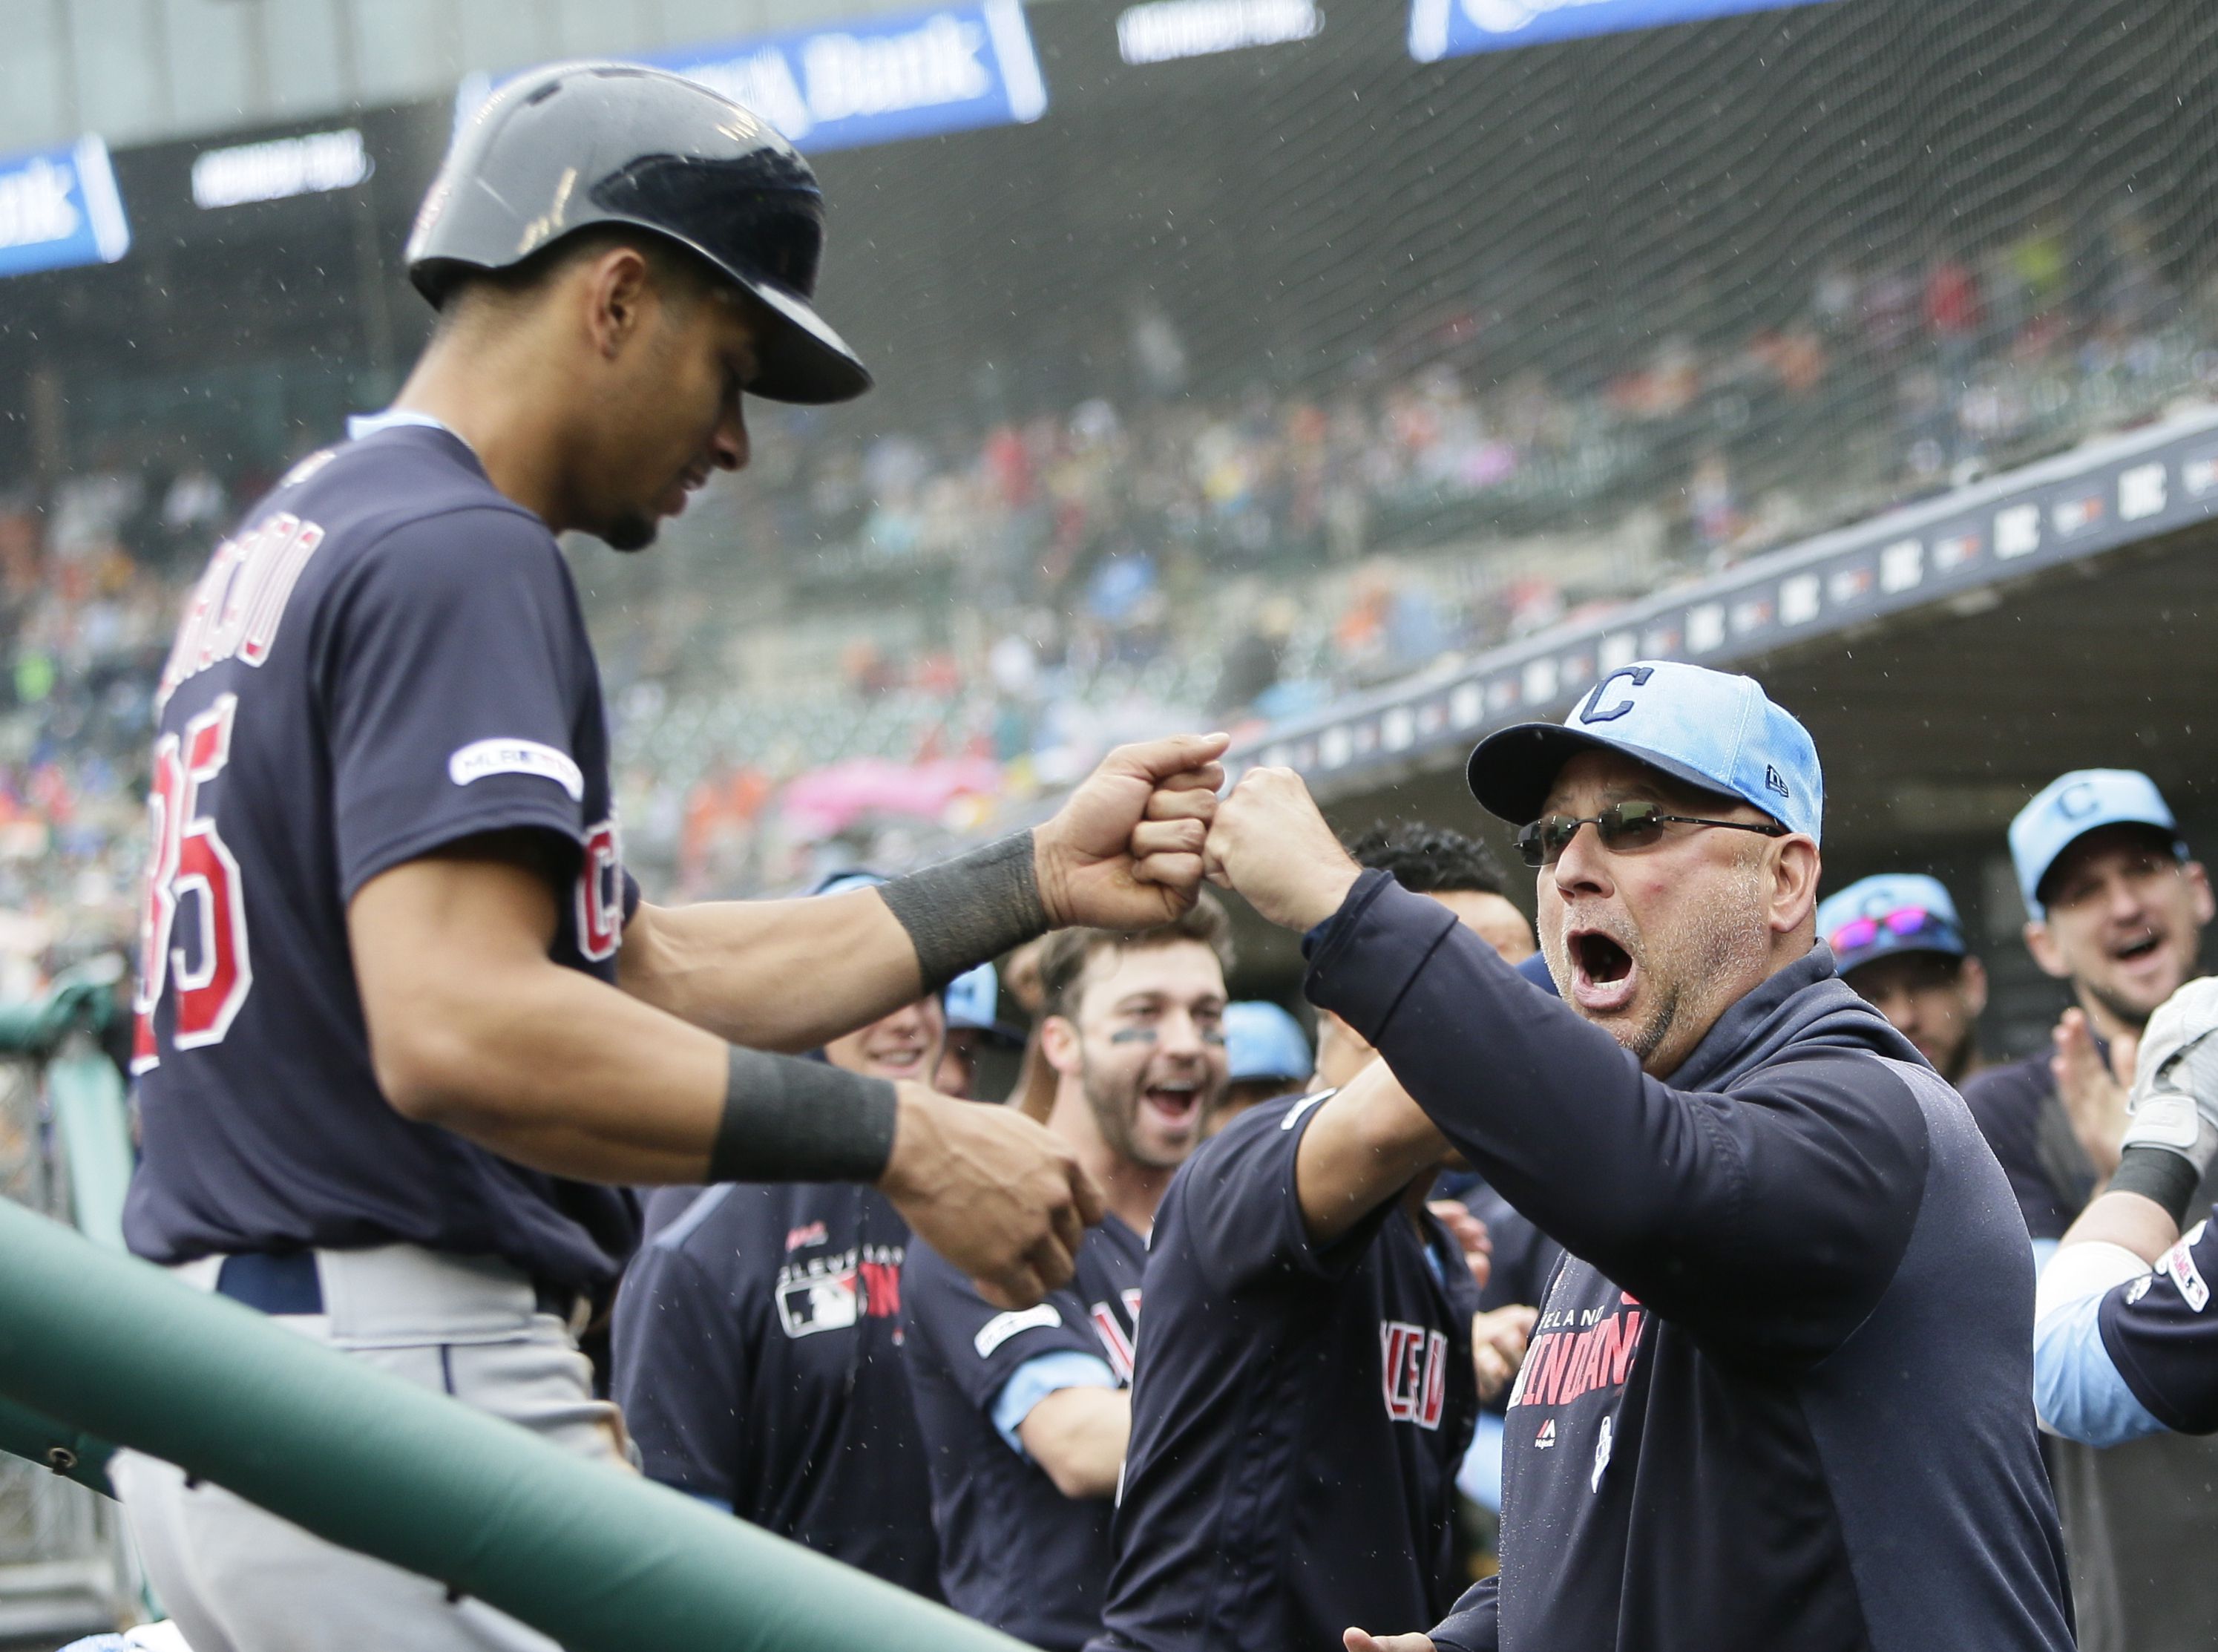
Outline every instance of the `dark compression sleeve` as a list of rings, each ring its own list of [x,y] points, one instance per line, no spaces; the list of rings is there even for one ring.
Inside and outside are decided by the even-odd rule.
[[[864,1077],[819,1061],[731,1047],[724,1113],[709,1161],[709,1182],[876,1182],[888,1164],[894,1140],[897,1107],[895,1088],[889,1081]]]
[[[1049,925],[1037,882],[1032,835],[1028,831],[1006,837],[951,860],[892,879],[878,892],[908,932],[916,950],[925,993],[935,992],[961,973],[1042,934]]]

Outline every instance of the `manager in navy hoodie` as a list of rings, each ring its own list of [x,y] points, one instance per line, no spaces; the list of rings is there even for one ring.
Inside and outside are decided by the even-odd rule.
[[[2011,1191],[1958,1097],[1836,973],[1813,933],[1823,783],[1810,736],[1750,680],[1665,661],[1612,670],[1558,725],[1529,724],[1492,735],[1472,755],[1469,779],[1481,804],[1514,823],[1537,878],[1539,935],[1562,1001],[1544,999],[1442,909],[1350,861],[1291,771],[1252,770],[1219,808],[1207,837],[1206,869],[1274,922],[1307,933],[1308,993],[1372,1043],[1434,1125],[1508,1200],[1566,1247],[1508,1413],[1500,1576],[1476,1587],[1430,1635],[1348,1633],[1356,1652],[2066,1652],[2073,1637],[2063,1556],[2030,1403],[2033,1265]]]

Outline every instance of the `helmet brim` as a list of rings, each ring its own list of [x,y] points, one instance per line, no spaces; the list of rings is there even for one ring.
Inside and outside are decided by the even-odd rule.
[[[748,393],[765,399],[798,405],[829,405],[856,399],[871,388],[875,380],[854,351],[809,303],[774,283],[730,271],[733,279],[762,304],[773,323],[758,344],[758,371],[747,388]]]

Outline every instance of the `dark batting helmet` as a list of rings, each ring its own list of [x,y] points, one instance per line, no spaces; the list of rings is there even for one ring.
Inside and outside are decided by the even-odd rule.
[[[573,63],[530,71],[498,90],[460,134],[420,208],[406,251],[410,278],[437,307],[462,272],[511,267],[573,233],[600,224],[635,226],[690,249],[761,301],[777,323],[759,342],[759,371],[749,390],[766,398],[814,405],[858,397],[872,383],[866,368],[811,306],[823,240],[824,199],[811,168],[784,137],[753,113],[701,85],[660,71],[614,63]]]

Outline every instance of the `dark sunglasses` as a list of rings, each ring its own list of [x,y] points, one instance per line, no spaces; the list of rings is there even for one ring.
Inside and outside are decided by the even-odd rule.
[[[1589,818],[1551,814],[1519,829],[1515,841],[1526,866],[1537,869],[1554,865],[1583,825],[1594,825],[1602,847],[1612,851],[1639,850],[1659,842],[1665,825],[1677,823],[1744,830],[1774,837],[1789,835],[1787,827],[1774,823],[1732,822],[1668,814],[1651,802],[1626,802],[1612,806]]]
[[[1836,928],[1827,938],[1827,943],[1837,953],[1859,952],[1874,945],[1883,929],[1900,941],[1932,930],[1938,931],[1951,928],[1944,920],[1924,908],[1901,908],[1877,917],[1864,917],[1853,920]]]

